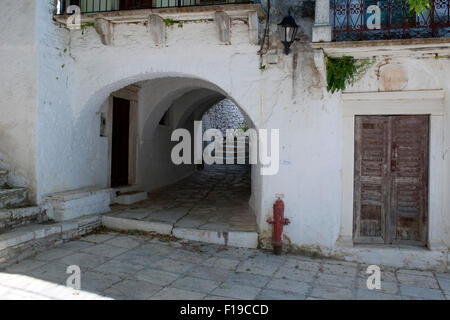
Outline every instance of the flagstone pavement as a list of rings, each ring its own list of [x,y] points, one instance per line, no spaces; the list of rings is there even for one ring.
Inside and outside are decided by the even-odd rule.
[[[124,234],[105,230],[62,244],[19,263],[0,269],[0,299],[184,299],[299,299],[450,299],[450,274],[427,271],[388,268],[381,266],[381,290],[368,290],[366,283],[368,277],[366,265],[323,258],[312,258],[291,254],[276,256],[266,251],[221,246],[181,240],[147,234]],[[78,265],[81,271],[81,290],[75,290],[66,286],[67,266]]]
[[[148,199],[131,205],[113,205],[110,212],[105,215],[109,217],[138,221],[143,223],[150,222],[164,223],[176,228],[184,228],[204,230],[222,231],[254,232],[256,236],[257,227],[255,216],[249,204],[251,193],[250,165],[206,165],[204,170],[197,171],[192,175],[174,184],[161,188],[150,193]]]

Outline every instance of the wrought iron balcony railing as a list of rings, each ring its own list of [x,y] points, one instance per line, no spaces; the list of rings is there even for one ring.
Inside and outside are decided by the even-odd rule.
[[[259,2],[259,0],[57,0],[56,5],[56,14],[58,15],[65,14],[68,7],[75,4],[81,8],[81,13],[94,13],[129,10],[160,8],[182,7],[201,6],[215,5],[232,4],[246,4]]]
[[[410,9],[406,0],[331,0],[330,13],[330,18],[333,29],[333,41],[347,41],[370,40],[420,38],[441,37],[450,37],[450,0],[430,0],[430,8],[422,12],[418,15]],[[376,20],[374,14],[378,14]]]

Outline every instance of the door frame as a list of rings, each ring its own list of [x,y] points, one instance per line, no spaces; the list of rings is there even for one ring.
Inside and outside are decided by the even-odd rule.
[[[430,119],[430,115],[357,115],[355,118],[355,153],[354,191],[357,196],[354,201],[353,242],[360,244],[388,244],[411,245],[423,246],[427,244],[426,237],[428,234],[428,210],[429,206],[428,202],[429,160],[429,141],[430,137],[429,133]],[[424,159],[424,166],[421,177],[422,180],[425,184],[421,193],[425,197],[422,198],[423,210],[419,218],[421,231],[421,238],[413,240],[405,240],[395,239],[394,230],[396,230],[398,220],[395,214],[394,203],[396,188],[396,173],[392,174],[391,167],[393,158],[392,151],[395,136],[394,133],[395,129],[396,117],[421,117],[426,120],[426,134],[425,141],[421,141],[422,151],[427,155]],[[381,237],[364,236],[360,234],[361,208],[361,195],[357,194],[362,192],[363,179],[362,170],[362,166],[363,142],[359,143],[359,150],[356,148],[358,144],[356,134],[361,134],[362,130],[361,125],[364,123],[382,123],[384,127],[383,133],[384,137],[383,145],[385,162],[382,168],[382,174],[378,177],[381,182],[381,191],[382,196],[381,207]],[[363,140],[362,135],[358,139]],[[359,178],[356,176],[359,172]]]
[[[114,97],[124,99],[130,101],[129,138],[129,148],[128,171],[128,185],[131,186],[136,184],[137,149],[137,118],[138,96],[139,87],[135,85],[131,85],[112,93],[109,97],[109,105],[108,109],[106,130],[108,137],[108,186],[111,186],[112,149],[112,136],[113,114],[113,103]]]
[[[442,243],[444,233],[442,219],[443,197],[443,177],[444,161],[442,156],[444,151],[444,90],[422,90],[418,91],[373,92],[353,93],[342,93],[342,152],[341,156],[342,174],[342,202],[338,242],[345,246],[353,246],[354,195],[354,179],[355,115],[430,115],[429,152],[428,209],[428,224],[427,247],[432,248]]]

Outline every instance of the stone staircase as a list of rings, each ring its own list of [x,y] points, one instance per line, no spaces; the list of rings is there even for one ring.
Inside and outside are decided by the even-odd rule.
[[[226,143],[227,141],[225,137],[223,143],[224,147],[223,150],[216,150],[215,159],[222,159],[222,164],[249,164],[249,141],[247,137],[244,146],[238,145],[237,140],[234,141],[234,145],[227,145]]]
[[[10,187],[7,182],[8,180],[8,172],[5,170],[0,170],[0,233],[3,233],[14,228],[15,228],[32,223],[41,222],[45,221],[45,214],[39,207],[27,206],[27,198],[28,192],[27,188],[18,188]]]
[[[47,215],[48,205],[32,206],[28,204],[27,199],[28,192],[27,188],[16,188],[8,186],[8,172],[5,170],[0,170],[0,268],[4,266],[26,258],[63,241],[82,235],[91,231],[101,225],[101,221],[99,216],[86,216],[76,219],[60,222],[51,221]]]

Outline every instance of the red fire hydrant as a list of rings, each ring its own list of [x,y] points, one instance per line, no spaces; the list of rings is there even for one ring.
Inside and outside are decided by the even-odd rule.
[[[273,239],[272,243],[273,247],[273,251],[275,255],[280,255],[282,251],[282,240],[283,226],[290,224],[290,220],[284,217],[284,204],[281,199],[282,195],[277,195],[277,199],[274,204],[273,209],[273,218],[268,218],[267,221],[269,224],[273,224]]]

